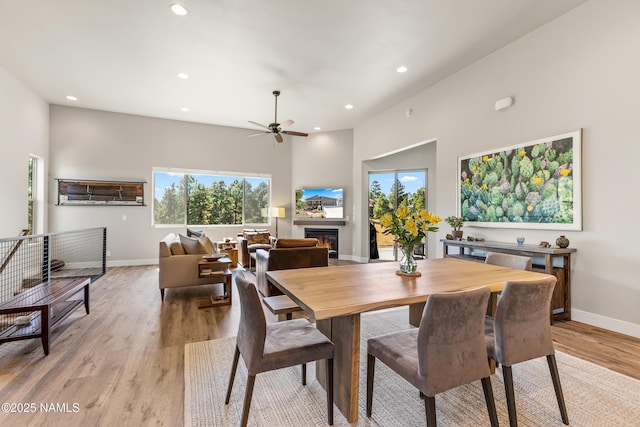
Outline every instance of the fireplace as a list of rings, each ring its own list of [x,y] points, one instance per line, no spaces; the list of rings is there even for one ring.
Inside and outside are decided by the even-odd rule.
[[[319,246],[326,247],[328,248],[329,258],[338,258],[338,229],[312,228],[305,228],[305,238],[317,238],[319,242]]]

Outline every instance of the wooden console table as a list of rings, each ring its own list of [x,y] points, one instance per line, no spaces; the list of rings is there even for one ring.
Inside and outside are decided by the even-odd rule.
[[[576,248],[544,248],[534,245],[521,245],[499,242],[454,240],[442,239],[444,257],[451,257],[481,262],[485,261],[485,255],[473,251],[495,252],[533,257],[533,271],[538,271],[553,275],[558,279],[554,291],[551,304],[552,316],[554,320],[571,320],[571,254],[576,252]],[[449,251],[451,247],[459,247],[459,253],[453,253]],[[559,261],[554,263],[555,259]]]

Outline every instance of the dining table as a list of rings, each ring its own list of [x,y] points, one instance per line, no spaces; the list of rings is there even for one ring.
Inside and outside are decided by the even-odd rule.
[[[397,262],[383,262],[271,271],[266,272],[267,279],[300,306],[316,325],[335,344],[334,363],[334,402],[350,424],[358,421],[359,376],[360,368],[360,315],[367,312],[401,306],[409,306],[409,317],[407,327],[419,325],[423,307],[429,295],[457,291],[486,286],[494,293],[500,292],[508,280],[535,280],[550,276],[543,273],[519,270],[472,261],[450,258],[437,258],[418,261],[418,275],[407,276],[397,274],[398,266]],[[316,365],[316,378],[324,386],[326,363],[319,361]]]

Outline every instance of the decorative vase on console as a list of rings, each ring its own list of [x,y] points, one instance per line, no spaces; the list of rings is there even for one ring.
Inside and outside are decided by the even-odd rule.
[[[556,239],[556,245],[561,248],[566,248],[568,247],[570,242],[569,241],[564,235],[561,235],[560,237]]]
[[[390,234],[395,236],[395,240],[402,252],[402,258],[399,265],[399,269],[395,274],[404,275],[417,276],[421,274],[417,270],[417,264],[414,257],[414,251],[415,245],[423,240],[428,232],[439,230],[435,225],[443,220],[438,216],[423,209],[414,213],[408,208],[404,206],[400,206],[395,212],[391,212],[384,215],[380,218],[380,223],[385,229],[383,234]]]

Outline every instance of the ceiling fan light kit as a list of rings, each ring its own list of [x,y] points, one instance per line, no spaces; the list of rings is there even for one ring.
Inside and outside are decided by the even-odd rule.
[[[287,120],[281,123],[278,122],[277,117],[277,101],[280,91],[274,90],[273,94],[275,98],[275,108],[274,121],[267,126],[253,121],[248,122],[252,124],[267,130],[261,132],[249,135],[247,136],[250,137],[257,136],[265,134],[273,134],[275,139],[279,143],[284,142],[282,134],[290,135],[295,136],[307,137],[309,135],[306,133],[293,131],[283,130],[294,124],[294,120]]]

